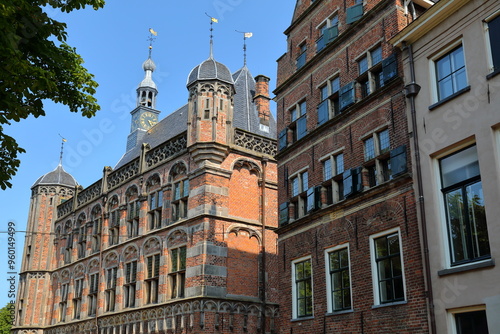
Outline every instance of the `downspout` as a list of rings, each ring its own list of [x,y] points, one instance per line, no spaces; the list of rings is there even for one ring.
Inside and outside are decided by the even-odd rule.
[[[261,192],[261,221],[262,225],[261,256],[261,297],[261,322],[260,326],[261,328],[261,333],[265,333],[266,319],[266,289],[267,285],[266,278],[266,219],[265,211],[266,207],[266,192],[265,194],[266,186],[266,170],[268,158],[263,157],[261,161],[262,167]]]
[[[403,41],[403,50],[407,49],[408,53],[410,72],[410,83],[405,86],[404,89],[405,96],[409,99],[412,124],[412,129],[414,148],[414,153],[416,172],[419,209],[421,220],[421,227],[423,243],[423,252],[425,268],[425,278],[427,282],[427,286],[426,297],[428,300],[430,324],[431,333],[437,334],[434,308],[432,283],[431,278],[428,241],[427,234],[427,229],[425,204],[424,200],[420,154],[418,135],[418,131],[416,121],[416,115],[415,98],[418,94],[421,88],[415,81],[415,69],[412,45],[407,45]]]

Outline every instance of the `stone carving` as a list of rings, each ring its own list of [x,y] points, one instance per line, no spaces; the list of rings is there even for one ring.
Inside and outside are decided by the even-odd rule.
[[[73,206],[74,198],[71,198],[63,203],[57,207],[58,217],[59,218],[60,218],[68,214],[72,211]]]
[[[242,147],[249,150],[265,154],[272,156],[275,156],[277,152],[277,145],[275,140],[258,136],[254,134],[249,133],[239,129],[236,129],[235,132],[234,141],[235,145]]]
[[[138,158],[113,172],[108,176],[107,181],[108,189],[110,190],[115,188],[134,177],[139,173],[139,160]]]
[[[159,239],[155,237],[152,237],[145,242],[143,246],[144,252],[144,254],[149,254],[160,250],[161,248],[161,244]]]
[[[80,207],[85,204],[100,196],[102,192],[102,182],[103,181],[99,180],[79,193],[78,192],[77,199],[77,206]]]
[[[186,133],[182,134],[182,135],[172,139],[157,147],[151,150],[146,153],[146,164],[147,168],[151,168],[155,166],[173,156],[187,149],[187,142]]]

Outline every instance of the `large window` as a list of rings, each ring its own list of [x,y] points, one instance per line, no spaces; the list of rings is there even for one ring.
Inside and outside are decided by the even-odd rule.
[[[169,276],[170,284],[170,298],[183,298],[185,295],[184,291],[185,289],[185,282],[186,260],[186,248],[184,245],[183,247],[175,248],[171,250],[171,264]]]
[[[138,236],[139,228],[139,220],[140,206],[140,202],[138,201],[133,201],[128,204],[127,226],[127,233],[129,238],[130,238]]]
[[[491,58],[492,67],[491,72],[495,72],[500,70],[500,15],[499,15],[487,22],[487,27],[490,46]]]
[[[295,210],[294,213],[294,219],[297,219],[305,215],[307,210],[306,206],[307,200],[307,196],[306,192],[308,188],[308,171],[304,171],[296,174],[290,178],[291,189],[291,193],[292,197],[290,201],[291,204],[294,205]]]
[[[405,299],[404,281],[399,231],[397,230],[384,235],[379,235],[371,237],[372,241],[372,255],[374,279],[375,304],[381,304],[402,301]]]
[[[456,334],[487,334],[489,333],[486,314],[485,310],[476,310],[478,311],[463,312],[454,314],[456,330]]]
[[[186,218],[188,214],[188,200],[190,188],[189,185],[189,179],[186,179],[175,182],[173,185],[173,194],[171,210],[172,210],[172,221],[176,221],[182,218]]]
[[[361,89],[361,94],[363,98],[367,96],[372,92],[384,85],[383,75],[382,60],[382,47],[378,46],[370,51],[368,51],[365,55],[358,59],[358,70],[359,76],[357,80],[359,82]]]
[[[91,227],[92,238],[91,241],[91,247],[92,253],[94,253],[99,252],[101,245],[101,236],[102,222],[101,211],[100,207],[97,207],[92,210],[91,221],[92,226]]]
[[[390,169],[390,156],[389,152],[390,148],[390,142],[389,133],[387,129],[374,133],[374,134],[364,140],[364,144],[365,168],[367,169],[369,178],[369,186],[372,187],[389,180],[391,176]]]
[[[344,199],[343,190],[343,182],[344,162],[344,157],[343,153],[339,153],[332,155],[322,161],[323,169],[323,185],[326,189],[326,196],[327,194],[326,203],[331,204],[339,201]]]
[[[290,110],[290,114],[291,122],[289,126],[292,133],[292,141],[294,142],[304,137],[307,133],[307,106],[305,100],[293,106]]]
[[[313,304],[312,281],[312,275],[311,258],[300,260],[293,263],[292,278],[293,276],[293,287],[292,291],[293,297],[293,317],[296,318],[311,316],[313,315]]]
[[[436,82],[437,88],[438,102],[456,93],[467,86],[467,82],[463,47],[462,44],[435,61]]]
[[[82,301],[83,283],[83,279],[77,279],[74,281],[74,285],[73,306],[73,319],[80,319]]]
[[[160,190],[156,191],[150,193],[148,202],[149,206],[148,219],[149,229],[151,230],[156,229],[161,227],[161,221],[163,201],[163,192],[164,191]]]
[[[320,88],[320,98],[322,102],[318,105],[317,109],[318,115],[318,125],[320,125],[332,118],[340,112],[339,105],[339,100],[340,80],[338,76],[334,78],[329,80]]]
[[[64,322],[66,321],[67,306],[69,283],[65,283],[61,285],[61,286],[60,292],[61,300],[59,304],[59,321]]]
[[[441,159],[440,163],[442,190],[445,205],[451,260],[452,266],[468,262],[480,260],[490,257],[490,251],[483,193],[476,146],[474,145]]]
[[[351,288],[350,275],[349,252],[347,245],[343,245],[343,246],[327,251],[327,264],[328,278],[327,285],[329,293],[328,299],[329,303],[328,308],[330,312],[346,310],[351,308]]]
[[[117,272],[117,267],[107,269],[106,278],[106,288],[105,292],[106,306],[105,310],[108,312],[109,311],[115,311],[116,294]]]
[[[124,294],[124,308],[130,307],[134,307],[135,303],[137,270],[137,261],[133,261],[125,264],[125,270]]]
[[[91,316],[96,316],[97,304],[98,287],[99,283],[99,273],[89,274],[89,282],[88,303],[88,315]]]
[[[160,254],[156,254],[146,258],[147,269],[145,282],[146,290],[146,298],[145,303],[148,304],[153,303],[157,303],[158,301],[159,276],[160,272]]]

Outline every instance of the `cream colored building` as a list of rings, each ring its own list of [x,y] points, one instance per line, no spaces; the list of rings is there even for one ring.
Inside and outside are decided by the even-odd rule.
[[[415,186],[422,232],[422,242],[428,272],[427,283],[431,283],[432,301],[430,319],[436,333],[500,333],[500,268],[494,264],[500,256],[500,177],[500,14],[500,0],[441,0],[390,41],[403,52],[408,116],[413,148],[413,173],[422,181]]]

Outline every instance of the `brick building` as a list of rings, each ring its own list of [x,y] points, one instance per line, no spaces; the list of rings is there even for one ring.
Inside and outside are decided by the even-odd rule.
[[[277,230],[281,291],[280,295],[281,333],[429,333],[428,304],[412,175],[402,67],[400,53],[387,41],[433,3],[426,1],[375,0],[298,0],[291,25],[285,32],[288,43],[286,53],[278,59],[278,79],[276,91],[278,134],[279,226]]]
[[[152,76],[155,66],[150,56],[142,65],[146,75],[137,90],[137,107],[131,112],[132,122],[126,152],[114,168],[104,167],[102,178],[84,189],[61,166],[36,181],[32,188],[31,204],[20,280],[16,322],[13,333],[256,333],[273,331],[278,310],[277,281],[273,270],[276,260],[277,189],[275,121],[270,112],[268,78],[261,75],[254,79],[245,65],[233,74],[225,65],[215,61],[210,50],[210,57],[192,70],[187,81],[188,103],[161,120],[155,104],[158,92]]]

